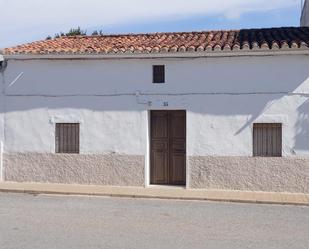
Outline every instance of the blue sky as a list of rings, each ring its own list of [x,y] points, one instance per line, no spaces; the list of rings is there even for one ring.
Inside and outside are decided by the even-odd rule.
[[[301,0],[189,0],[75,0],[0,0],[1,11],[0,16],[0,48],[12,46],[24,43],[43,39],[60,31],[66,31],[72,27],[80,26],[90,32],[95,29],[102,29],[104,33],[131,33],[177,31],[232,29],[291,26],[299,26]]]
[[[289,7],[272,10],[265,12],[249,12],[242,15],[238,18],[229,19],[219,15],[200,15],[181,19],[164,21],[150,21],[136,22],[125,24],[117,25],[103,29],[103,31],[110,33],[151,32],[181,31],[208,30],[234,29],[253,28],[277,27],[288,26],[299,26],[300,20],[300,6],[294,6],[293,8]],[[93,29],[99,29],[102,27],[98,26]],[[88,29],[92,31],[92,28]]]

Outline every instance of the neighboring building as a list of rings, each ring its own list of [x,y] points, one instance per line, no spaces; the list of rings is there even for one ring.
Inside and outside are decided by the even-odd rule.
[[[301,19],[301,26],[305,27],[309,27],[309,5],[308,0],[305,0],[302,12]]]
[[[2,161],[4,181],[18,181],[90,184],[126,186],[148,186],[152,184],[185,185],[189,188],[226,189],[309,193],[309,28],[275,28],[232,31],[169,33],[126,35],[61,37],[57,39],[36,42],[3,50],[7,65],[1,68],[2,76],[0,137],[4,146]]]

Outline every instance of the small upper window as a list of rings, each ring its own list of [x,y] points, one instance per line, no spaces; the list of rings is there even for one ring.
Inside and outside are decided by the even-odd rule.
[[[153,83],[165,83],[165,66],[163,65],[154,65],[153,68]]]
[[[57,123],[56,126],[56,136],[55,140],[56,144],[56,153],[67,153],[78,154],[79,152],[79,123]]]
[[[262,157],[281,157],[282,155],[282,124],[280,123],[255,123],[253,126],[253,156]]]

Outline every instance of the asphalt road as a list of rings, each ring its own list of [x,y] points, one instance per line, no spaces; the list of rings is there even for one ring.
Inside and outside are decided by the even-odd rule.
[[[135,199],[99,197],[81,197],[11,194],[0,194],[0,249],[7,249],[66,249],[70,248],[93,249],[104,248],[123,249],[130,248],[134,249],[141,248],[145,249],[152,248],[168,249],[177,248],[193,249],[206,248],[225,248],[229,249],[238,248],[256,248],[260,249],[277,248],[302,249],[309,248],[309,207],[226,203],[165,200]]]

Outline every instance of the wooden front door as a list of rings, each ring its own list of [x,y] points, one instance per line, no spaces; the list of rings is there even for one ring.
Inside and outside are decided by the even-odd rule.
[[[150,172],[151,184],[176,185],[186,185],[186,111],[151,111],[151,148],[150,165],[151,169]]]

